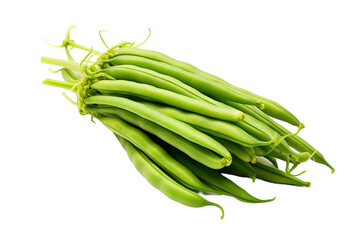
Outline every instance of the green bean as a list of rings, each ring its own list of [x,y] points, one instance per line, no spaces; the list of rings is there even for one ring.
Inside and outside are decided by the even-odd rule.
[[[232,164],[229,166],[218,170],[219,172],[243,177],[247,177],[253,180],[254,183],[256,179],[256,173],[253,167],[253,164],[251,164],[240,159],[235,155],[234,154]]]
[[[248,162],[255,163],[257,160],[257,158],[253,149],[254,148],[246,147],[242,146],[242,145],[231,142],[227,140],[216,137],[213,138],[216,140],[228,149],[231,154],[236,156],[240,159],[246,162]]]
[[[112,57],[115,57],[119,55],[130,55],[147,58],[165,63],[180,68],[184,70],[192,73],[197,74],[210,80],[216,82],[220,83],[233,89],[241,93],[242,94],[246,94],[253,97],[260,99],[265,105],[265,107],[262,111],[267,114],[278,119],[285,121],[298,127],[302,123],[291,113],[285,108],[279,104],[274,101],[265,98],[235,86],[218,77],[203,71],[197,68],[190,64],[180,61],[174,59],[164,54],[154,51],[146,50],[137,48],[129,47],[124,47],[116,50]]]
[[[179,135],[160,126],[154,123],[128,111],[117,108],[103,107],[92,107],[85,110],[93,115],[114,116],[119,117],[125,121],[142,129],[158,137],[164,141],[177,148],[186,154],[193,159],[205,165],[210,168],[219,169],[224,167],[223,161],[216,155],[207,149],[187,140]]]
[[[227,100],[246,104],[250,104],[262,108],[263,104],[256,98],[247,95],[245,96],[242,94],[233,90],[230,88],[218,83],[211,81],[203,77],[168,64],[153,60],[135,56],[127,55],[121,55],[108,60],[105,60],[102,62],[117,65],[133,65],[141,67],[150,69],[158,72],[164,74],[171,76],[200,91],[215,98],[216,99]]]
[[[152,85],[156,87],[168,90],[186,96],[191,97],[194,95],[201,95],[198,91],[183,83],[177,79],[157,72],[152,70],[131,65],[117,65],[101,70],[105,73],[116,79],[121,79],[134,81],[147,84]]]
[[[176,79],[169,77],[171,78],[158,78],[159,81],[157,86],[164,87],[165,89],[172,90],[180,94],[184,94],[186,96],[198,99],[212,104],[217,106],[233,108],[222,103],[212,99],[193,88],[192,88],[181,82]],[[250,134],[255,136],[260,139],[264,141],[270,141],[274,139],[274,132],[270,133],[258,120],[249,116],[242,121],[234,122],[232,123],[237,126],[243,129]],[[116,68],[120,68],[122,66],[128,67],[128,65],[118,65],[102,70],[106,73],[114,77],[124,77],[124,74],[117,75],[117,71]],[[176,90],[176,88],[172,88],[168,87],[166,83],[168,81],[172,82],[175,81],[176,86],[185,90]],[[150,71],[152,70],[147,70]]]
[[[256,173],[257,178],[270,182],[284,184],[309,187],[310,187],[312,183],[301,180],[294,176],[275,168],[258,162],[253,166]]]
[[[173,118],[172,118],[149,107],[144,104],[140,103],[125,98],[110,96],[106,96],[96,95],[84,99],[84,103],[89,105],[93,104],[106,105],[120,108],[129,111],[138,115],[150,121],[154,122],[167,129],[176,133],[192,142],[196,143],[213,151],[223,157],[225,166],[231,164],[231,155],[226,148],[207,135],[193,128],[187,124]]]
[[[115,81],[111,80],[102,80],[92,84],[91,88],[99,91],[103,91],[121,93],[131,95],[143,96],[150,99],[154,101],[160,102],[183,109],[189,111],[201,114],[207,116],[227,121],[236,121],[240,120],[244,118],[244,114],[237,110],[215,106],[199,100],[195,99],[179,94],[166,90],[149,85],[140,83],[122,80]]]
[[[215,170],[206,167],[190,159],[185,155],[181,152],[173,148],[171,148],[169,152],[174,158],[193,172],[203,181],[214,188],[219,190],[223,192],[223,194],[228,195],[234,197],[239,200],[244,202],[255,203],[259,203],[272,201],[275,199],[261,200],[251,195],[246,191],[237,185],[232,181],[224,176],[219,172]]]
[[[294,176],[280,170],[274,167],[267,166],[259,161],[252,165],[256,175],[256,178],[259,179],[270,182],[290,185],[310,187],[311,183],[301,180]],[[246,170],[240,166],[239,167],[236,163],[242,162],[234,157],[233,162],[230,166],[219,170],[221,172],[227,173],[233,175],[243,177],[248,177],[248,174]]]
[[[122,120],[118,118],[110,117],[103,117],[97,116],[96,118],[100,120],[102,124],[116,134],[125,139],[129,141],[134,145],[141,150],[146,154],[155,162],[180,182],[186,186],[192,189],[198,189],[204,191],[217,193],[216,191],[209,187],[205,185],[188,169],[182,165],[174,159],[162,148],[152,140],[149,136],[139,129],[134,127]]]
[[[255,146],[260,146],[272,144],[271,140],[266,142],[258,140],[250,135],[245,131],[232,123],[221,121],[196,114],[188,112],[182,111],[182,110],[166,106],[147,102],[143,102],[144,104],[157,110],[169,116],[189,124],[195,128],[203,132],[238,143],[248,147]]]
[[[265,155],[264,158],[265,158],[276,168],[278,168],[278,164],[276,158],[268,155]]]
[[[221,219],[224,217],[224,213],[223,208],[219,205],[215,203],[209,201],[205,199],[198,194],[184,187],[175,181],[157,166],[142,152],[134,146],[128,141],[116,134],[117,139],[118,139],[125,150],[135,167],[146,180],[153,186],[159,190],[169,198],[182,204],[191,207],[217,206],[221,210],[222,214]]]
[[[328,166],[331,170],[333,174],[335,169],[326,161],[322,154],[318,151],[306,141],[297,135],[291,135],[286,138],[286,140],[291,147],[300,152],[308,152],[312,154],[311,158],[316,162]],[[242,107],[238,109],[248,114],[246,116],[250,115],[265,123],[275,131],[282,135],[282,136],[290,134],[291,132],[281,125],[276,122],[265,114],[255,108],[251,107],[252,106],[237,104]]]

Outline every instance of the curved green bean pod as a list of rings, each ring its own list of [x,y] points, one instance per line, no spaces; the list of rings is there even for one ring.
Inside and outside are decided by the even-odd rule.
[[[228,87],[216,82],[211,81],[199,75],[189,72],[177,67],[161,62],[153,60],[135,56],[127,55],[121,55],[107,60],[103,60],[104,63],[110,63],[116,65],[133,65],[153,70],[157,72],[171,76],[200,91],[217,99],[225,99],[231,101],[247,104],[250,104],[262,108],[263,104],[256,98],[247,95],[245,96],[239,92],[235,91]]]
[[[210,168],[217,169],[223,168],[224,166],[223,162],[220,157],[203,147],[199,145],[189,141],[177,134],[164,128],[157,124],[143,118],[139,116],[128,111],[117,108],[103,107],[93,107],[91,108],[86,108],[86,111],[96,116],[100,114],[104,116],[115,116],[119,117],[125,121],[142,129],[158,137],[169,144],[180,150],[186,154],[193,159],[205,165]]]
[[[116,135],[117,138],[127,153],[127,154],[135,167],[139,172],[151,185],[159,190],[169,198],[182,204],[191,207],[217,206],[221,210],[222,214],[221,219],[224,217],[224,213],[223,208],[219,205],[215,203],[208,201],[198,194],[184,187],[175,181],[157,166],[142,152],[134,146],[128,141],[118,135]]]
[[[244,114],[239,111],[234,109],[215,106],[211,104],[176,93],[149,85],[130,81],[120,80],[115,81],[113,80],[102,80],[92,84],[90,88],[100,91],[112,92],[125,94],[132,95],[143,96],[154,101],[160,102],[169,105],[177,107],[185,110],[197,113],[207,116],[227,121],[236,121],[240,120],[244,118]]]
[[[203,71],[188,63],[177,60],[159,52],[130,47],[125,47],[119,49],[115,51],[112,57],[115,57],[121,55],[132,55],[146,58],[158,61],[169,64],[182,69],[189,72],[197,74],[215,82],[220,83],[233,89],[240,92],[242,94],[246,94],[261,100],[265,104],[265,108],[261,110],[267,114],[271,116],[289,123],[293,125],[298,126],[302,123],[290,112],[285,108],[276,102],[245,90],[241,88],[235,86],[216,76]]]
[[[224,165],[226,166],[231,164],[231,155],[226,148],[212,138],[205,134],[195,129],[187,124],[175,119],[168,116],[153,109],[149,107],[144,104],[127,99],[126,98],[110,96],[95,95],[84,99],[84,103],[89,105],[93,104],[106,105],[120,108],[129,111],[138,115],[150,121],[154,122],[167,129],[176,133],[192,142],[196,143],[213,151],[223,157]]]
[[[141,150],[146,154],[155,162],[180,182],[192,189],[198,189],[202,191],[212,192],[217,193],[213,189],[205,185],[188,169],[174,159],[161,147],[157,144],[145,133],[141,130],[137,128],[132,126],[124,121],[118,118],[110,117],[103,117],[97,116],[96,118],[106,127],[112,131],[112,132],[129,141],[134,145]]]
[[[306,182],[302,180],[279,169],[257,162],[257,163],[253,166],[256,173],[257,178],[270,182],[284,184],[309,187],[311,186],[311,182]]]
[[[182,111],[182,110],[162,105],[147,102],[143,102],[144,104],[157,110],[169,116],[189,124],[203,132],[211,134],[243,145],[247,147],[268,145],[272,143],[272,140],[266,142],[258,140],[239,127],[229,122],[220,121],[216,119],[210,118],[189,112]]]
[[[219,189],[223,194],[231,196],[241,201],[251,203],[260,203],[272,201],[276,198],[271,199],[263,200],[254,197],[247,192],[232,181],[224,176],[219,172],[215,170],[206,167],[194,161],[185,155],[181,152],[175,149],[171,148],[169,152],[174,158],[189,169],[203,181],[216,189]]]

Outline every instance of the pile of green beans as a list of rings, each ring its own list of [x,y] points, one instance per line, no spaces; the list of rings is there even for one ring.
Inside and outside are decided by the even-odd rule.
[[[260,199],[253,196],[227,177],[229,175],[250,178],[254,183],[257,178],[272,183],[309,187],[310,183],[299,178],[293,172],[296,167],[310,159],[318,163],[326,165],[334,172],[334,168],[326,161],[321,153],[298,135],[304,125],[288,110],[278,103],[235,86],[220,78],[203,71],[187,63],[177,60],[159,52],[142,49],[129,42],[124,42],[109,48],[103,53],[83,46],[70,39],[70,27],[61,47],[65,48],[68,60],[43,57],[41,62],[61,67],[57,72],[61,72],[63,80],[45,79],[44,84],[67,89],[76,94],[76,102],[64,94],[69,101],[76,105],[82,115],[89,115],[99,121],[114,134],[136,168],[149,183],[173,200],[190,207],[216,206],[221,209],[223,218],[224,212],[221,206],[205,199],[201,194],[211,194],[231,196],[243,202],[254,203],[270,202],[276,198]],[[70,53],[69,48],[76,48],[89,52],[81,63],[76,62]],[[297,127],[298,131],[292,132],[273,119],[277,119]],[[89,56],[98,56],[92,63]]]

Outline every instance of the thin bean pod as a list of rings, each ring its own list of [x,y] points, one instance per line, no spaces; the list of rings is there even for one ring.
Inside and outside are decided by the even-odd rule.
[[[231,142],[227,140],[216,137],[214,137],[215,139],[228,149],[231,154],[236,156],[240,159],[246,162],[256,163],[257,159],[255,152],[252,148],[242,146],[242,145]]]
[[[92,84],[90,88],[100,91],[113,92],[117,93],[121,93],[129,95],[143,96],[154,101],[160,102],[169,105],[177,107],[185,110],[198,113],[207,116],[227,121],[236,121],[240,120],[244,118],[244,114],[239,111],[234,109],[226,108],[215,106],[199,100],[195,99],[179,94],[166,90],[149,85],[130,81],[120,80],[116,81],[110,80],[102,80]]]
[[[265,158],[276,168],[278,168],[278,164],[275,157],[269,156],[270,155],[265,155],[264,158]]]
[[[186,154],[193,159],[205,165],[210,168],[217,169],[223,168],[224,166],[223,162],[220,157],[203,147],[199,145],[189,141],[177,134],[164,128],[159,125],[154,123],[139,116],[128,111],[117,108],[103,107],[95,107],[89,108],[89,107],[85,110],[93,115],[114,116],[119,117],[125,121],[142,129],[158,137],[169,144],[177,148]]]
[[[221,219],[224,217],[224,213],[223,208],[219,205],[215,203],[208,201],[198,194],[184,187],[175,181],[157,166],[142,152],[134,146],[130,142],[123,138],[118,135],[115,135],[127,153],[130,159],[135,167],[144,178],[153,186],[159,190],[168,197],[173,200],[190,207],[194,207],[215,206],[221,210],[222,214]]]
[[[253,164],[244,161],[240,159],[235,155],[234,154],[232,164],[229,166],[225,168],[218,170],[219,172],[243,177],[247,177],[253,180],[254,183],[256,179],[256,173],[253,167]]]
[[[90,105],[95,104],[102,105],[106,105],[116,107],[129,111],[138,115],[150,121],[154,122],[167,129],[176,133],[192,142],[196,143],[213,151],[223,157],[225,167],[231,163],[231,155],[226,148],[212,138],[205,134],[193,128],[187,124],[170,117],[164,114],[154,110],[144,104],[130,100],[125,98],[110,96],[103,96],[99,95],[97,96],[92,96],[85,99],[83,103]]]

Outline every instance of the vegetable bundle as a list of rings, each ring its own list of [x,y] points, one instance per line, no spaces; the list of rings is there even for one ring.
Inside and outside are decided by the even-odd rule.
[[[68,60],[41,57],[42,62],[60,67],[64,81],[49,79],[43,80],[44,84],[71,90],[76,94],[76,102],[65,95],[67,99],[75,104],[82,115],[88,114],[97,119],[105,126],[113,132],[137,169],[151,184],[173,200],[191,207],[200,207],[211,205],[219,207],[223,213],[222,207],[201,197],[200,193],[211,193],[231,196],[243,202],[256,203],[272,201],[274,199],[262,200],[253,196],[229,179],[226,174],[255,179],[261,179],[269,182],[309,187],[310,183],[301,180],[291,173],[300,164],[310,159],[334,169],[316,149],[297,134],[305,126],[291,113],[281,105],[273,101],[232,85],[222,79],[201,70],[187,63],[179,61],[161,53],[142,49],[130,42],[123,42],[110,48],[104,53],[79,45],[69,38],[71,26],[61,47],[65,48]],[[85,50],[88,54],[81,63],[76,62],[70,54],[69,47]],[[298,127],[298,131],[294,134],[278,123],[275,118]],[[285,169],[281,171],[278,166],[278,160],[284,161]],[[92,56],[98,56],[94,62],[89,61]]]

